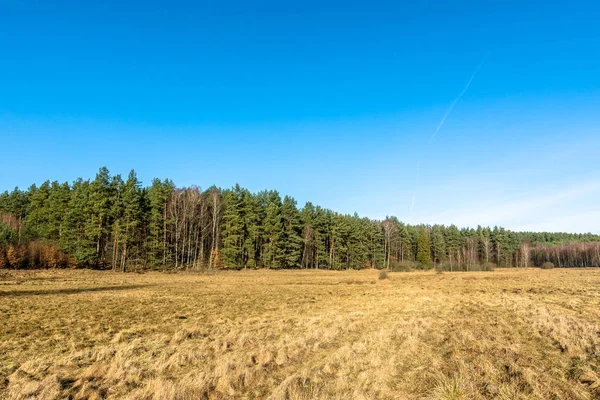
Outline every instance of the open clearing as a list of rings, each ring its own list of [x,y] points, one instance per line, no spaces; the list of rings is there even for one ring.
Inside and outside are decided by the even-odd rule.
[[[341,399],[468,399],[487,398],[510,399],[600,399],[600,270],[546,270],[530,269],[469,273],[390,273],[390,280],[379,281],[377,271],[258,271],[222,272],[212,275],[185,273],[122,274],[96,271],[0,271],[0,398],[61,398],[200,399],[204,398]]]

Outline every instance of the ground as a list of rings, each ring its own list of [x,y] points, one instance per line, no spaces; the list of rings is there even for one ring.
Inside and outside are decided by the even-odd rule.
[[[390,280],[378,280],[378,271],[232,271],[213,274],[121,273],[79,270],[57,271],[0,271],[0,398],[13,399],[38,398],[219,399],[480,399],[600,399],[600,270],[545,270],[531,269],[437,274],[433,272],[389,273]]]

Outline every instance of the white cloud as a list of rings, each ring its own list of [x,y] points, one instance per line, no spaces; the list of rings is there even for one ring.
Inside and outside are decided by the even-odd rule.
[[[507,197],[502,201],[493,200],[493,192],[466,205],[435,214],[425,215],[414,218],[429,223],[455,224],[459,226],[497,225],[516,230],[543,230],[547,231],[600,232],[600,201],[590,207],[590,199],[600,198],[600,182],[594,181],[578,183],[565,189],[551,188],[543,190],[552,194],[542,195],[530,193]]]

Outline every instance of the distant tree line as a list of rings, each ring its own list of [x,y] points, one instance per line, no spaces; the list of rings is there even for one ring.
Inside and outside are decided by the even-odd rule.
[[[154,179],[149,187],[143,187],[133,170],[124,181],[120,175],[112,176],[104,166],[93,180],[77,179],[73,184],[46,181],[39,186],[33,185],[24,191],[18,189],[0,194],[0,268],[27,268],[88,267],[123,271],[140,268],[162,269],[199,268],[311,268],[315,269],[406,268],[426,268],[436,265],[449,270],[472,270],[490,266],[523,267],[550,261],[561,267],[600,266],[600,236],[591,234],[513,232],[498,227],[458,228],[453,225],[408,225],[391,216],[382,221],[342,214],[307,203],[300,210],[293,198],[271,190],[252,193],[238,185],[224,190],[213,186],[203,191],[199,187],[177,188],[171,180]]]

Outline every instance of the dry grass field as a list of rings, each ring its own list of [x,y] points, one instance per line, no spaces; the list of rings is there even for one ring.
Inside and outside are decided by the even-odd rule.
[[[378,271],[268,271],[222,272],[212,275],[185,273],[123,274],[93,271],[3,271],[0,278],[0,399],[106,398],[147,399],[470,399],[600,399],[600,270],[545,270],[532,269],[469,273],[390,273],[390,280],[378,280]]]

